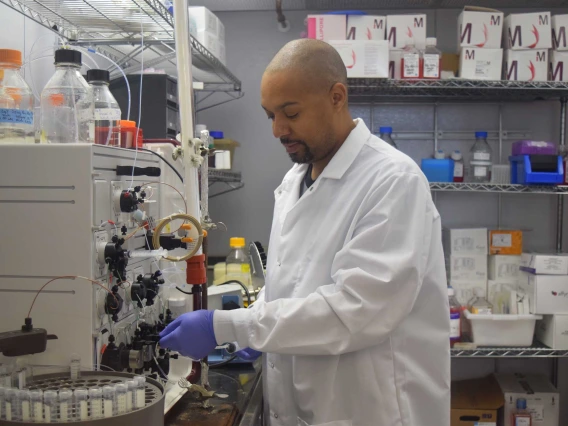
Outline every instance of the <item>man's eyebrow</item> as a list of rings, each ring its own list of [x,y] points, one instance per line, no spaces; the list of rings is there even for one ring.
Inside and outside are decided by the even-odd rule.
[[[300,104],[298,103],[300,102],[292,101],[288,101],[276,107],[276,110],[281,110],[289,106],[296,105]],[[261,105],[265,112],[270,113],[273,111],[270,111],[265,107]]]

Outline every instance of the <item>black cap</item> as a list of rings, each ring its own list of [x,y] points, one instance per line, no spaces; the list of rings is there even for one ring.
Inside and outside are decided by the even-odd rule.
[[[78,65],[82,65],[82,57],[81,52],[75,50],[67,49],[59,49],[55,51],[55,63],[73,63]]]
[[[100,69],[91,69],[87,71],[87,80],[88,82],[95,81],[103,81],[109,83],[110,81],[110,75],[109,71]]]

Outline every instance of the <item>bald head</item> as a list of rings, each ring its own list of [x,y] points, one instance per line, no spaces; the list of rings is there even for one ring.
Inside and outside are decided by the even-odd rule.
[[[299,78],[305,79],[310,88],[329,90],[332,85],[336,83],[340,83],[347,86],[347,75],[345,66],[339,54],[332,46],[325,42],[312,39],[299,39],[287,43],[275,56],[266,69],[265,74],[277,72],[290,72],[295,74]]]

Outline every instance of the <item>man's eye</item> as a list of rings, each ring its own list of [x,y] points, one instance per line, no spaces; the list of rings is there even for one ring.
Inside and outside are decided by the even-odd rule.
[[[268,119],[273,121],[274,120],[274,116],[267,116]]]
[[[291,115],[287,115],[286,114],[287,118],[292,119],[297,118],[299,114],[300,113],[296,113],[296,114]]]

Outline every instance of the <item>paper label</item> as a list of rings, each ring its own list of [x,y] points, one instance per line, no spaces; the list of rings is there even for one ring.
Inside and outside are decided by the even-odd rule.
[[[454,177],[463,177],[464,173],[464,164],[460,162],[455,162],[454,165]]]
[[[474,169],[474,176],[477,177],[483,177],[487,175],[487,167],[481,166],[475,166]]]
[[[494,422],[476,422],[475,421],[474,426],[496,426],[498,425]]]
[[[403,59],[403,73],[402,77],[409,78],[407,77],[418,78],[419,76],[419,54],[409,53],[408,54],[404,54]]]
[[[121,119],[121,109],[103,108],[95,108],[94,113],[94,120],[111,121],[117,121]]]
[[[0,108],[0,123],[23,124],[29,125],[33,125],[33,111],[14,109],[10,109]]]
[[[491,68],[491,62],[489,61],[485,61],[477,60],[475,64],[475,70],[474,74],[476,78],[488,78]]]
[[[440,56],[437,54],[424,54],[424,78],[439,78],[440,74]]]
[[[532,405],[528,404],[527,409],[531,415],[533,422],[543,422],[545,421],[544,412],[544,406],[542,405]]]
[[[459,338],[460,336],[460,314],[458,313],[451,313],[450,316],[450,338]]]
[[[490,153],[482,152],[475,152],[473,155],[473,160],[490,161]]]
[[[492,244],[490,244],[494,247],[511,247],[512,245],[512,235],[510,234],[493,234],[492,237]]]
[[[490,315],[492,314],[492,310],[489,308],[480,308],[472,307],[472,314],[485,315]]]
[[[514,417],[514,422],[513,426],[531,426],[531,419],[527,417]]]

